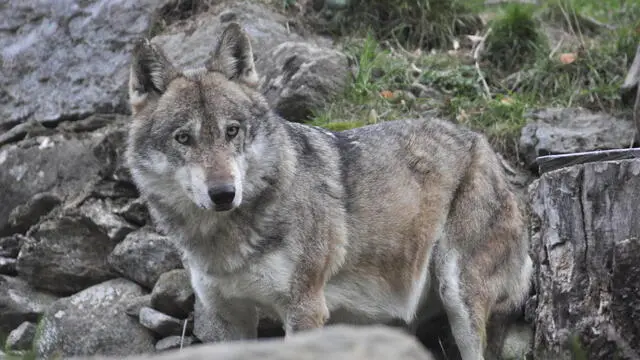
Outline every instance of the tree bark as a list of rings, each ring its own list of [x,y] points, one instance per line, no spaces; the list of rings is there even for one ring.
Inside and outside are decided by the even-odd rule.
[[[531,234],[532,254],[536,268],[534,277],[536,289],[534,359],[616,359],[627,360],[640,359],[640,218],[640,159],[590,163],[573,166],[547,173],[533,183],[530,189],[532,220]]]

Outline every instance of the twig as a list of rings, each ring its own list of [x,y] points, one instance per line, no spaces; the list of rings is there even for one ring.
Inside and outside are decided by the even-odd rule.
[[[186,334],[187,325],[189,320],[187,317],[184,321],[181,338],[180,341],[180,350],[184,349],[183,348],[184,341]]]
[[[486,94],[484,95],[488,98],[491,98],[491,93],[490,89],[480,68],[479,61],[480,55],[484,48],[485,43],[487,38],[492,30],[490,27],[477,45],[473,53],[473,57],[475,61],[475,67],[479,76]]]
[[[555,54],[560,48],[562,45],[564,40],[564,36],[563,36],[558,43],[552,50],[549,55],[549,59],[551,60]]]

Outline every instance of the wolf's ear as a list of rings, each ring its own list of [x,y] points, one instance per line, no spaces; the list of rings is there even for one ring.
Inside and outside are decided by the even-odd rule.
[[[150,95],[160,95],[166,91],[168,85],[174,78],[178,76],[178,72],[158,46],[150,43],[148,39],[137,41],[132,53],[132,60],[130,68],[129,91],[130,102],[134,113],[143,108],[146,104]]]
[[[238,80],[250,86],[255,87],[258,85],[258,76],[255,67],[252,49],[249,37],[239,24],[235,23],[231,23],[225,28],[217,45],[211,57],[206,64],[206,68],[210,71],[215,71],[220,72],[232,80]]]

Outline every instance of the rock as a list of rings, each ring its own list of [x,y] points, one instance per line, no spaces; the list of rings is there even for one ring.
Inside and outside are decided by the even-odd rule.
[[[141,324],[161,337],[165,337],[174,335],[179,336],[183,333],[184,321],[180,320],[149,307],[141,307],[139,314],[139,320]],[[188,321],[186,333],[191,334],[192,332],[192,328],[189,324],[193,323]]]
[[[115,210],[115,213],[121,216],[128,221],[139,226],[143,226],[151,223],[150,217],[146,203],[140,198],[136,198]]]
[[[155,346],[156,351],[165,351],[173,349],[178,349],[183,348],[190,345],[194,342],[194,338],[191,336],[185,336],[184,339],[180,336],[169,336],[158,341]]]
[[[332,42],[327,38],[303,36],[296,33],[284,16],[273,11],[258,2],[244,2],[230,3],[225,2],[213,6],[207,13],[191,19],[173,24],[163,34],[153,38],[152,42],[161,46],[171,61],[180,67],[192,67],[201,66],[209,57],[216,44],[216,39],[210,34],[220,34],[229,21],[238,22],[248,33],[251,40],[257,71],[264,83],[262,88],[271,104],[286,118],[293,121],[301,121],[309,115],[310,111],[324,104],[343,89],[351,73],[349,61],[345,55],[329,48]]]
[[[69,295],[109,279],[116,277],[107,262],[107,257],[117,245],[90,219],[74,210],[61,215],[57,218],[46,220],[35,227],[23,245],[18,257],[17,268],[19,275],[36,288],[50,291],[57,294]]]
[[[8,223],[10,214],[13,209],[30,201],[36,194],[47,192],[49,196],[55,196],[63,201],[84,195],[101,177],[108,165],[104,160],[95,156],[92,149],[119,126],[124,126],[125,117],[118,117],[114,124],[89,133],[58,134],[27,139],[15,144],[6,145],[0,149],[0,189],[4,189],[0,194],[0,236],[6,236],[17,232]],[[24,209],[35,211],[40,215],[52,206],[48,200],[46,208],[28,206]],[[36,219],[23,218],[33,223]]]
[[[534,168],[536,157],[553,154],[563,154],[587,151],[622,148],[628,147],[634,141],[634,124],[630,121],[619,119],[604,113],[596,113],[580,108],[552,108],[530,112],[527,116],[530,120],[522,130],[520,140],[520,151],[526,165],[532,169]]]
[[[118,243],[123,240],[125,236],[138,228],[132,224],[131,224],[116,214],[116,206],[114,205],[112,200],[96,199],[90,199],[85,201],[80,208],[80,212],[91,219],[95,224],[99,226],[104,233],[106,233],[113,243]]]
[[[147,294],[142,296],[126,300],[123,303],[127,315],[131,316],[137,319],[139,318],[139,314],[142,307],[150,307],[151,294]]]
[[[16,263],[16,259],[14,258],[9,258],[0,256],[0,274],[10,275],[14,276],[17,275]]]
[[[154,339],[151,333],[142,326],[134,319],[126,315],[123,303],[127,300],[143,295],[145,291],[138,285],[125,279],[117,278],[88,288],[69,297],[58,300],[47,310],[40,323],[40,331],[35,343],[35,349],[38,356],[47,358],[56,355],[64,358],[72,356],[84,356],[96,354],[120,356],[152,352],[154,348]]]
[[[36,325],[30,322],[25,321],[19,326],[9,334],[8,338],[7,338],[5,347],[10,351],[23,350],[30,350],[36,334]]]
[[[190,284],[190,278],[186,270],[182,269],[177,269],[165,273],[160,276],[153,289],[150,301],[153,308],[169,315],[182,319],[187,317],[194,309],[195,296]]]
[[[153,38],[152,42],[160,45],[173,63],[181,67],[190,67],[201,66],[214,48],[217,42],[216,38],[231,21],[239,23],[250,36],[254,57],[258,60],[265,56],[269,50],[282,43],[288,41],[303,40],[303,37],[292,31],[285,16],[273,11],[267,6],[258,2],[222,2],[215,5],[206,13],[191,19],[173,24],[163,34]],[[330,43],[328,39],[313,38],[307,40],[326,44]],[[258,68],[258,73],[265,70]]]
[[[139,195],[137,188],[133,184],[129,182],[117,181],[106,180],[102,180],[95,184],[92,190],[92,196],[99,198],[127,198],[132,199],[138,197]]]
[[[37,223],[41,217],[46,215],[61,203],[61,199],[56,195],[49,193],[38,193],[31,198],[26,204],[18,206],[10,213],[8,222],[11,227],[11,231],[18,233],[25,233],[29,228]]]
[[[152,20],[152,12],[164,2],[155,0],[125,1],[91,0],[87,1],[67,0],[48,2],[31,0],[19,2],[9,2],[0,8],[0,29],[4,30],[0,41],[0,68],[3,75],[0,79],[0,103],[4,103],[0,111],[0,129],[31,119],[47,122],[81,118],[95,112],[127,111],[125,86],[128,76],[128,63],[134,40],[146,32]]]
[[[16,328],[25,321],[36,322],[39,316],[43,314],[48,307],[58,298],[51,294],[35,290],[25,281],[21,279],[4,275],[0,275],[0,334],[7,334]]]
[[[182,262],[180,253],[168,238],[155,232],[148,227],[145,227],[131,233],[120,243],[116,247],[108,257],[108,261],[114,269],[124,276],[144,286],[149,289],[153,288],[160,275],[168,271],[182,267]]]
[[[537,307],[535,313],[534,355],[536,359],[572,359],[573,355],[570,349],[578,348],[591,359],[637,359],[640,352],[639,326],[640,322],[640,264],[638,260],[640,225],[640,209],[637,205],[640,201],[640,159],[582,164],[546,173],[532,185],[530,194],[532,206],[532,254],[536,265],[535,278],[537,293]]]
[[[257,341],[243,341],[202,345],[151,355],[125,358],[129,360],[155,359],[160,360],[197,360],[212,359],[221,360],[244,359],[295,360],[303,359],[310,360],[330,359],[335,360],[382,360],[392,359],[415,360],[433,360],[432,355],[423,348],[414,337],[402,331],[383,326],[354,326],[336,325],[325,328],[301,332],[284,341],[280,339]],[[107,358],[93,358],[97,360]]]
[[[290,121],[302,122],[312,115],[313,110],[318,110],[343,92],[346,86],[352,77],[349,60],[345,54],[332,49],[320,47],[312,43],[302,42],[285,42],[264,54],[256,65],[257,69],[262,69],[261,78],[261,90],[269,102],[281,116]]]
[[[24,237],[17,234],[6,237],[0,238],[0,257],[4,257],[15,258],[17,257]]]

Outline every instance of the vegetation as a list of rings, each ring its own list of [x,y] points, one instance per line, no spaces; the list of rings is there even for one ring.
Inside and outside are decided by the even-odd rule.
[[[379,40],[393,40],[406,47],[445,47],[450,45],[454,36],[472,33],[481,28],[481,21],[477,15],[472,12],[469,5],[470,1],[456,0],[352,0],[346,10],[338,15],[332,30],[339,34],[343,34],[370,28]]]
[[[548,0],[541,5],[515,3],[487,6],[475,1],[402,0],[382,1],[353,0],[348,8],[333,14],[334,32],[340,34],[345,50],[356,58],[360,66],[359,71],[350,87],[331,106],[316,113],[310,123],[336,130],[341,130],[390,119],[415,117],[428,112],[440,114],[485,132],[499,149],[512,154],[528,111],[535,108],[580,106],[614,113],[623,110],[619,89],[640,41],[640,3],[622,0]],[[481,28],[469,20],[481,17],[490,19]]]

